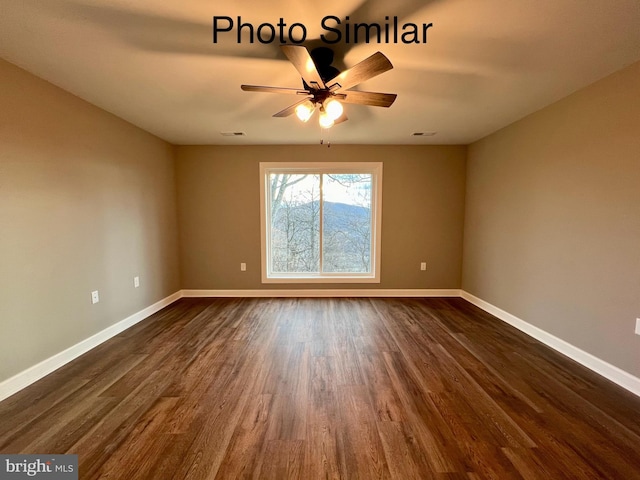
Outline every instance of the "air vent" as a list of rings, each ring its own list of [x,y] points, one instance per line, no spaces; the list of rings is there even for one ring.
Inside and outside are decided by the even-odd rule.
[[[415,132],[410,135],[413,136],[420,137],[423,136],[432,136],[436,135],[437,132],[435,131],[427,131],[423,132]]]
[[[246,136],[246,133],[244,132],[221,132],[219,133],[223,136]]]

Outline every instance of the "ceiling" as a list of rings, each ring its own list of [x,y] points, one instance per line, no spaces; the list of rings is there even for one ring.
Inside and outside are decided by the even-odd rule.
[[[640,60],[640,0],[628,0],[358,0],[311,2],[287,0],[256,1],[184,0],[3,0],[0,18],[0,57],[174,144],[313,144],[323,137],[334,143],[367,144],[469,144],[615,71]],[[339,17],[344,39],[346,22],[385,25],[385,16],[398,17],[399,28],[406,23],[429,24],[427,43],[394,43],[392,26],[388,43],[341,42],[331,46],[335,50],[337,67],[349,68],[378,50],[386,54],[395,68],[360,85],[363,90],[398,93],[397,101],[389,109],[347,104],[348,121],[322,133],[314,120],[302,125],[295,117],[275,118],[271,115],[293,103],[291,96],[240,91],[242,83],[300,88],[299,74],[280,52],[278,37],[272,43],[249,42],[247,27],[238,43],[237,31],[220,32],[217,43],[213,43],[212,17],[226,16],[255,26],[267,23],[277,26],[281,18],[286,25],[303,24],[307,35],[305,45],[321,45],[321,34],[332,41],[332,32],[320,26],[325,16]],[[414,137],[413,132],[437,131],[433,137]],[[245,132],[247,136],[225,137],[221,132]],[[327,20],[326,26],[336,27],[335,21]],[[303,30],[296,26],[294,37]]]

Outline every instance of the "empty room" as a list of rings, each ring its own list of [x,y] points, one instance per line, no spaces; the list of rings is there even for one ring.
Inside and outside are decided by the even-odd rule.
[[[624,479],[640,478],[640,5],[637,0],[422,0],[272,1],[0,0],[0,479],[114,479]]]

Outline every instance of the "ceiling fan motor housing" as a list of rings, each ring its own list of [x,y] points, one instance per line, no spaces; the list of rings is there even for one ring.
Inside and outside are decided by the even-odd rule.
[[[327,47],[317,47],[310,51],[310,55],[320,76],[325,83],[338,75],[340,71],[332,65],[334,58],[334,54],[333,50]],[[311,88],[302,78],[303,85],[306,90]]]

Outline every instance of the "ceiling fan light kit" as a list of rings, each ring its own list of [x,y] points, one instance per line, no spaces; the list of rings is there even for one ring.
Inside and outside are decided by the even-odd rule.
[[[392,69],[393,65],[381,52],[377,52],[357,64],[353,67],[341,72],[331,65],[334,53],[326,47],[317,48],[310,53],[306,47],[297,45],[280,45],[283,52],[302,77],[303,88],[275,87],[251,85],[240,85],[243,91],[287,94],[307,97],[272,115],[276,117],[287,117],[294,113],[303,122],[307,122],[319,104],[319,123],[322,128],[329,128],[348,119],[344,111],[343,103],[348,103],[389,108],[398,96],[395,94],[352,90],[356,85]]]
[[[296,115],[298,119],[305,123],[310,119],[315,109],[315,105],[310,101],[308,100],[296,106],[295,111]]]
[[[334,119],[327,113],[323,107],[320,108],[319,119],[319,124],[321,128],[327,129],[332,127],[335,123]]]
[[[323,107],[327,114],[332,120],[336,120],[343,114],[344,110],[342,104],[338,101],[334,99],[328,99],[323,103]]]

